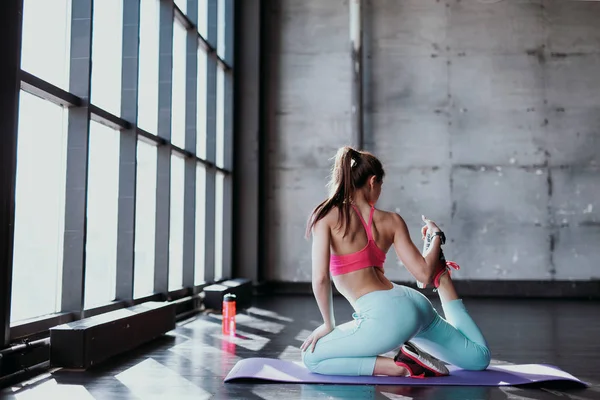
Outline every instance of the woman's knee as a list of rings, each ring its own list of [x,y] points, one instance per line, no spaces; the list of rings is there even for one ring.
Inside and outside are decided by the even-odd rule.
[[[311,352],[309,348],[308,350],[302,352],[302,360],[307,369],[311,372],[315,372],[319,364],[320,360],[315,355],[315,353]]]
[[[482,347],[480,351],[473,357],[469,360],[465,364],[462,368],[469,370],[478,371],[486,370],[490,363],[491,359],[491,355],[489,349],[486,347]]]

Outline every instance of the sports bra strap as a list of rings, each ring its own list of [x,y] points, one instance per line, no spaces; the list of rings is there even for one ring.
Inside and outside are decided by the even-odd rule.
[[[355,205],[352,204],[352,206],[355,211],[358,215],[366,231],[367,236],[369,241],[374,240],[371,228],[375,208],[371,206],[368,225],[365,221],[360,212]]]

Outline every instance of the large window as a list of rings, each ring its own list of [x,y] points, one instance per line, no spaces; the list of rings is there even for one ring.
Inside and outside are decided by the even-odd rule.
[[[71,9],[71,0],[24,0],[22,45],[21,64],[22,69],[67,91],[69,83],[70,31]],[[10,40],[8,37],[2,40]]]
[[[186,106],[185,108],[186,92],[185,88],[186,82],[186,57],[187,35],[186,31],[182,24],[175,20],[173,35],[173,70],[172,93],[172,122],[171,141],[176,147],[185,148],[185,116]]]
[[[225,0],[198,0],[197,15],[188,15],[188,0],[140,0],[139,7],[131,7],[129,0],[23,0],[22,79],[18,117],[18,122],[16,184],[15,201],[14,248],[10,320],[22,330],[40,328],[27,318],[41,319],[43,324],[56,323],[56,313],[72,313],[65,318],[77,319],[88,310],[111,310],[150,295],[188,296],[194,283],[227,277],[229,269],[230,205],[230,167],[226,155],[230,154],[231,94],[225,90],[233,75],[233,67],[224,56],[232,42],[225,25],[232,20]],[[195,240],[185,241],[184,225],[190,221],[195,227]],[[186,148],[186,138],[196,133],[196,146]],[[185,203],[185,192],[195,194],[195,201]],[[186,166],[196,165],[196,174],[186,174]],[[187,20],[198,21],[197,29],[188,27]],[[184,254],[193,254],[195,259],[184,262]]]
[[[140,140],[137,146],[137,186],[136,190],[135,249],[134,288],[134,297],[138,298],[153,293],[154,288],[155,240],[156,208],[156,186],[157,164],[157,147]]]
[[[187,1],[189,0],[175,0],[175,3],[180,10],[184,13],[188,12],[187,11]]]
[[[225,143],[224,132],[224,109],[225,105],[224,100],[225,78],[223,69],[219,66],[217,69],[217,81],[216,112],[216,162],[217,166],[222,167],[224,166],[224,147]]]
[[[216,178],[215,201],[215,263],[214,267],[215,275],[215,280],[218,280],[224,277],[223,270],[223,224],[224,210],[223,206],[224,204],[224,174],[220,173],[217,173]]]
[[[115,288],[117,252],[118,204],[119,174],[119,132],[93,121],[90,127],[87,205],[86,265],[85,276],[85,307],[88,308],[107,303],[115,299]]]
[[[201,284],[205,278],[205,230],[206,224],[205,220],[206,212],[206,170],[203,164],[199,163],[198,162],[196,172],[196,198],[195,221],[195,284]]]
[[[67,114],[63,108],[22,91],[20,97],[17,161],[14,251],[11,314],[11,322],[55,312],[60,309],[60,296],[63,256],[63,241],[65,214],[65,197],[67,134],[66,130]]]
[[[158,113],[159,51],[159,37],[160,27],[159,12],[160,0],[145,0],[140,2],[140,19],[139,52],[138,121],[138,126],[152,134],[157,134]]]
[[[225,36],[226,22],[225,11],[225,0],[218,0],[217,11],[218,15],[217,20],[218,18],[217,27],[218,32],[217,35],[217,40],[218,44],[217,46],[217,50],[219,57],[224,58],[226,45]]]
[[[184,218],[184,197],[185,183],[184,179],[185,171],[185,159],[175,153],[171,157],[171,191],[170,214],[169,256],[169,290],[180,289],[183,285],[182,279],[183,275],[183,240]]]
[[[204,49],[201,46],[198,50],[197,99],[197,142],[196,153],[199,158],[206,158],[207,125],[206,121],[207,105],[207,55]]]
[[[208,0],[198,0],[198,31],[203,38],[207,39],[208,19]]]
[[[120,115],[121,99],[122,30],[123,0],[104,0],[93,2],[92,66],[91,103],[115,115]]]

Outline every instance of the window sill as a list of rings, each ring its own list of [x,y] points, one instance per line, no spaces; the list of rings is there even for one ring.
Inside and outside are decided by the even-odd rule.
[[[70,312],[63,312],[45,315],[12,323],[10,327],[10,341],[13,342],[36,335],[47,335],[49,329],[55,326],[106,313],[133,305],[137,305],[149,301],[165,301],[165,295],[158,293],[138,298],[130,302],[122,300],[114,301],[107,304],[84,310],[82,315],[80,319],[76,313]],[[199,296],[210,283],[204,282],[191,288],[182,288],[168,293],[168,301],[174,302],[180,300],[180,302],[187,302]]]
[[[46,332],[52,327],[58,325],[71,322],[75,320],[73,313],[63,312],[61,313],[49,314],[38,317],[20,321],[11,324],[10,331],[10,339],[13,341],[29,336]]]

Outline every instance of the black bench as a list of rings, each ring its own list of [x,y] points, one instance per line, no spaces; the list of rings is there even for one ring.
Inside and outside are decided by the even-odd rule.
[[[163,302],[148,302],[132,307],[121,309],[50,328],[50,366],[74,369],[86,369],[102,362],[114,356],[132,349],[152,340],[175,328],[175,304]]]

